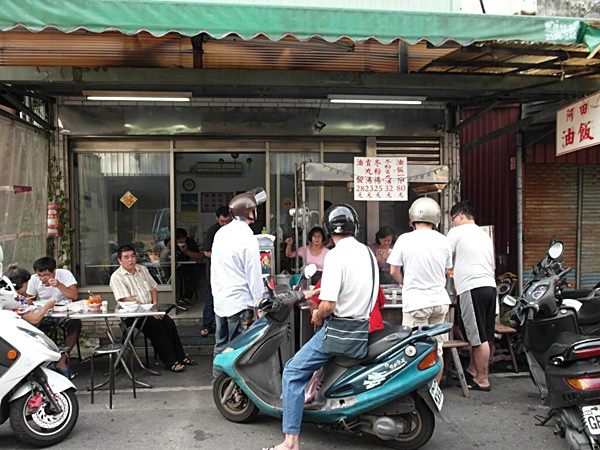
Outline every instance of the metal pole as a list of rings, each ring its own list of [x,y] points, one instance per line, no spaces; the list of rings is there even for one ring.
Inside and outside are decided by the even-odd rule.
[[[516,153],[516,209],[517,231],[517,257],[518,293],[521,297],[523,293],[523,227],[523,137],[522,132],[517,132]]]
[[[302,154],[301,173],[301,183],[302,193],[301,191],[302,199],[302,218],[303,216],[302,225],[303,226],[302,233],[302,246],[306,245],[307,239],[307,218],[309,210],[306,201],[306,193],[305,170],[305,165],[306,163],[304,154]],[[306,257],[303,260],[303,267],[306,263]],[[298,251],[297,254],[298,257]]]
[[[299,201],[298,194],[299,187],[298,180],[298,164],[294,162],[294,197],[295,213],[293,218],[294,230],[294,238],[297,250],[298,246],[299,238],[298,231],[298,224],[299,204],[298,199]],[[299,260],[298,253],[296,250],[295,263],[295,269],[298,270],[298,262]]]

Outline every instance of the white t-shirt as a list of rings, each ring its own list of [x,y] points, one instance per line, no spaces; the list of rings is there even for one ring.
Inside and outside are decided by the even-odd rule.
[[[215,235],[212,247],[211,262],[211,287],[214,300],[214,311],[220,317],[230,317],[245,309],[254,307],[261,301],[264,291],[264,285],[261,266],[259,244],[250,227],[244,221],[234,220],[228,224],[221,227]]]
[[[469,290],[485,286],[496,287],[493,243],[489,235],[476,224],[463,224],[450,229],[447,235],[450,241],[451,247],[454,254],[454,281],[457,294],[461,294]]]
[[[372,309],[378,292],[379,276],[376,262],[369,248],[352,237],[347,237],[338,241],[334,249],[330,250],[325,256],[323,274],[321,280],[321,290],[319,296],[320,300],[336,302],[336,306],[333,314],[339,317],[368,318]],[[374,283],[371,275],[374,271],[375,278]],[[373,266],[371,265],[370,258],[372,258]]]
[[[40,278],[34,275],[30,278],[26,291],[27,295],[36,296],[38,297],[34,304],[42,305],[52,298],[54,298],[57,302],[66,301],[71,301],[71,299],[67,298],[58,288],[50,286],[46,286],[42,284]],[[70,271],[66,269],[56,269],[54,273],[54,278],[67,287],[78,284],[77,283],[76,279]]]
[[[442,234],[432,229],[418,229],[411,232],[403,234],[398,238],[387,261],[388,264],[402,267],[404,275],[403,279],[402,298],[403,311],[407,312],[434,306],[450,304],[450,299],[446,289],[446,270],[452,267],[452,253],[449,240]]]

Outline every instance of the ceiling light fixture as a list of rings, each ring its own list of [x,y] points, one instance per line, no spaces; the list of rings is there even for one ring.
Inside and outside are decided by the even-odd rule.
[[[148,91],[102,91],[84,90],[83,93],[87,100],[96,101],[142,101],[165,102],[189,102],[192,96],[192,92]]]
[[[369,104],[392,105],[420,105],[425,101],[426,97],[422,96],[388,96],[366,95],[350,95],[332,94],[327,96],[330,103],[357,104]]]

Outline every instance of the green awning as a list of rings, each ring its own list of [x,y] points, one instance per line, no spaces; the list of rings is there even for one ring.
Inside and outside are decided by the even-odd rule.
[[[2,0],[0,10],[0,30],[7,31],[22,26],[33,32],[53,28],[68,32],[83,29],[93,32],[116,30],[129,35],[146,31],[157,37],[173,31],[191,37],[204,32],[217,39],[233,34],[247,40],[261,34],[272,40],[278,40],[288,35],[303,40],[318,36],[328,41],[336,41],[344,36],[358,42],[372,37],[384,44],[399,39],[411,44],[425,40],[437,46],[451,40],[464,46],[479,41],[493,40],[561,44],[585,43],[590,30],[599,31],[588,26],[583,19],[533,16],[498,16],[465,14],[297,7],[219,4],[188,0]]]

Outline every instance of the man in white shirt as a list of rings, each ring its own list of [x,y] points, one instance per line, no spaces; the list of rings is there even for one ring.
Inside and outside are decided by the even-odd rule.
[[[431,198],[423,197],[414,201],[409,210],[409,218],[413,231],[402,235],[398,238],[387,261],[390,265],[390,273],[398,283],[402,284],[403,326],[416,327],[429,324],[445,323],[450,301],[449,295],[446,290],[446,270],[452,267],[452,254],[449,241],[445,236],[434,229],[438,226],[441,219],[441,209],[437,202]],[[447,340],[447,334],[435,336],[438,341],[438,353],[441,357],[443,342]],[[435,380],[439,382],[443,372],[443,367]]]
[[[240,334],[242,317],[246,310],[253,310],[262,299],[264,290],[258,241],[249,226],[256,220],[258,202],[254,194],[247,192],[234,196],[229,205],[233,220],[220,228],[215,235],[211,251],[211,288],[214,301],[215,320],[216,324],[214,355],[222,352],[230,341]],[[218,372],[213,374],[218,377]]]
[[[320,326],[325,318],[325,323],[285,366],[282,379],[283,411],[282,429],[285,434],[284,442],[274,447],[275,450],[299,450],[299,436],[304,407],[304,390],[314,371],[323,366],[332,356],[324,351],[323,342],[328,323],[327,318],[332,315],[350,318],[368,318],[375,302],[379,280],[377,266],[375,259],[368,247],[354,239],[358,229],[358,218],[353,208],[344,204],[334,204],[325,212],[324,228],[330,235],[336,246],[325,255],[324,267],[319,297],[321,301],[318,308],[313,311],[312,318],[313,325]],[[313,292],[306,291],[305,294],[309,299]]]
[[[458,297],[462,323],[467,339],[471,345],[472,355],[469,366],[465,369],[467,374],[474,378],[470,384],[471,389],[490,391],[489,375],[490,341],[493,343],[496,308],[496,288],[494,254],[493,243],[489,235],[475,223],[475,211],[470,201],[461,201],[453,206],[450,212],[453,226],[448,233],[449,238],[454,256],[454,281]]]
[[[78,292],[76,279],[68,269],[56,269],[56,261],[52,258],[47,256],[35,260],[33,266],[36,275],[29,279],[26,292],[26,299],[38,306],[43,306],[52,299],[58,304],[77,300]],[[63,326],[66,332],[66,336],[64,344],[71,351],[78,341],[82,326],[81,320],[71,319],[61,322],[51,318],[43,318],[38,327],[47,334],[57,326]],[[67,377],[72,376],[68,372],[67,355],[63,354],[60,360],[55,363],[55,369]]]

